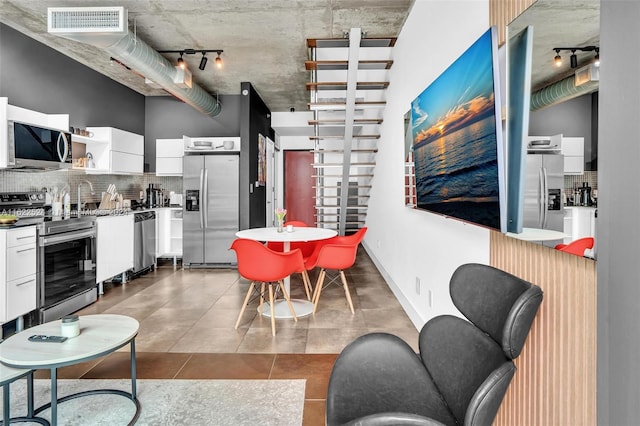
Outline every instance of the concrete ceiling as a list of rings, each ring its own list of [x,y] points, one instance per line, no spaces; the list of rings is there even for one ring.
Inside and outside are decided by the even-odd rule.
[[[368,37],[394,37],[398,35],[414,0],[81,0],[0,0],[0,21],[146,96],[166,96],[166,91],[149,87],[140,76],[118,65],[112,65],[108,54],[99,48],[47,34],[47,7],[124,6],[128,11],[129,27],[142,40],[156,50],[208,49],[223,49],[224,68],[220,70],[214,66],[212,53],[204,72],[198,69],[201,54],[184,56],[195,82],[208,92],[229,95],[240,94],[240,82],[251,82],[272,112],[289,111],[292,106],[299,111],[306,111],[309,95],[304,85],[310,79],[303,62],[308,59],[306,38],[329,38],[340,37],[352,28],[361,28]],[[177,59],[177,54],[164,54],[171,61]]]
[[[539,89],[573,74],[575,70],[570,68],[569,59],[571,52],[565,51],[560,53],[563,60],[562,67],[556,67],[553,62],[556,53],[552,49],[556,47],[574,47],[599,46],[600,30],[600,0],[539,0],[508,25],[508,34],[517,34],[528,25],[533,26],[532,78],[531,87],[533,92]],[[578,67],[582,67],[592,61],[594,57],[594,52],[581,52],[577,51]]]

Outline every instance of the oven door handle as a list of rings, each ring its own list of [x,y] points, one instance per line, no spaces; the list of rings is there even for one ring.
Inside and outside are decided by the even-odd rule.
[[[95,238],[96,234],[95,229],[90,229],[85,231],[79,232],[66,233],[62,235],[48,236],[41,236],[39,240],[41,246],[47,246],[80,239],[87,238],[85,237]]]

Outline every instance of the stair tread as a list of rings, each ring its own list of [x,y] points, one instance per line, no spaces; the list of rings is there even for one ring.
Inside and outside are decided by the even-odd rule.
[[[312,166],[315,167],[319,168],[326,167],[342,167],[344,163],[313,163]],[[376,163],[368,162],[366,163],[350,163],[350,166],[375,166]]]
[[[319,213],[315,213],[314,216],[319,217],[336,217],[341,215],[338,213],[323,213],[317,212]],[[351,212],[353,213],[348,213],[348,215],[353,216],[359,216],[366,215],[366,212]]]
[[[342,175],[335,175],[331,174],[329,175],[313,175],[310,177],[319,178],[342,178]],[[349,177],[371,177],[375,176],[371,173],[366,173],[368,174],[350,174]]]
[[[347,82],[307,82],[306,85],[307,90],[347,90]],[[366,82],[356,82],[356,90],[383,90],[389,87],[389,82],[381,81],[368,81]]]
[[[309,60],[304,62],[306,70],[344,70],[348,69],[348,60]],[[362,60],[358,62],[358,69],[364,70],[385,69],[390,69],[393,63],[393,60]]]
[[[329,135],[325,136],[309,136],[310,141],[311,140],[335,139],[344,139],[344,135]],[[381,135],[377,134],[372,134],[366,135],[362,134],[358,134],[356,135],[352,135],[353,140],[354,139],[379,139]]]
[[[341,188],[341,185],[322,185],[318,186],[312,186],[312,188],[326,188],[324,189],[333,188]],[[350,188],[364,188],[362,189],[368,188],[372,188],[372,185],[350,185]]]
[[[342,110],[346,109],[346,102],[309,102],[308,107],[312,110],[319,110],[323,109],[332,110]],[[365,108],[368,107],[377,108],[386,106],[386,101],[355,101],[355,107]]]
[[[321,154],[328,153],[342,153],[345,151],[342,149],[323,149],[321,150],[313,150],[309,151],[309,152]],[[377,148],[367,149],[362,148],[360,149],[352,149],[351,152],[356,153],[377,153],[378,149]]]
[[[312,48],[346,47],[349,47],[349,38],[312,38],[307,40],[307,47]],[[360,42],[360,47],[393,47],[397,39],[396,37],[373,37],[371,38],[362,38]]]
[[[339,209],[340,207],[341,206],[335,205],[324,205],[320,206],[316,205],[315,208],[318,209]],[[347,206],[347,210],[351,209],[354,210],[360,210],[368,208],[368,206]]]
[[[339,199],[342,197],[339,195],[322,195],[318,197],[314,196],[311,198],[318,199]],[[355,196],[351,195],[346,198],[351,199],[355,199],[368,198],[371,196],[369,195],[359,195]]]
[[[308,123],[310,125],[345,125],[345,119],[319,119],[317,120],[309,120]],[[361,119],[354,119],[354,124],[381,124],[384,120],[380,118],[363,118]]]

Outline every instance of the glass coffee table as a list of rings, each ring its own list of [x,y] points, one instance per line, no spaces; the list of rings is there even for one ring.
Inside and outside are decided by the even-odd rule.
[[[121,315],[100,314],[80,316],[80,334],[61,343],[51,342],[35,342],[27,340],[32,335],[60,336],[61,332],[61,320],[53,321],[24,330],[6,339],[0,346],[0,362],[9,367],[28,370],[49,369],[51,373],[51,401],[33,411],[36,415],[51,407],[51,425],[57,425],[58,404],[81,396],[100,394],[114,394],[123,396],[131,400],[136,406],[135,414],[129,424],[135,424],[140,414],[141,406],[137,398],[136,387],[135,336],[136,338],[140,324],[133,318]],[[130,345],[131,367],[131,393],[115,389],[94,389],[57,398],[57,368],[85,362],[107,355],[128,344]]]

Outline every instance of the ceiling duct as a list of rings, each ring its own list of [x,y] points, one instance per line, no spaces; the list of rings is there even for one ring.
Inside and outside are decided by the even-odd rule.
[[[130,33],[127,24],[127,10],[122,7],[53,7],[48,9],[48,32],[52,34],[101,48],[130,68],[135,70],[173,95],[203,113],[213,117],[217,116],[221,111],[220,102],[199,86],[193,83],[190,87],[185,86],[184,79],[177,75],[177,71],[173,64],[145,43]]]
[[[530,110],[533,111],[578,97],[598,90],[599,84],[598,79],[585,79],[581,77],[582,75],[579,71],[572,75],[532,93],[530,103]],[[581,83],[576,85],[577,78]]]

